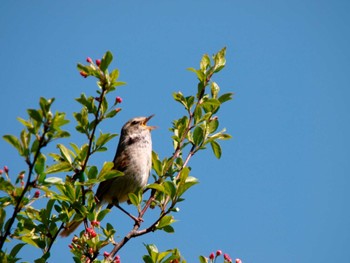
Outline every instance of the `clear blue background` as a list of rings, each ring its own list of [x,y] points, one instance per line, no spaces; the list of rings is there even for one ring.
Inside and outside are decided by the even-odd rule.
[[[235,92],[235,100],[221,108],[220,122],[233,136],[232,140],[223,142],[223,157],[218,162],[210,152],[200,154],[191,160],[192,174],[200,179],[200,183],[186,196],[187,201],[180,204],[181,211],[177,214],[176,233],[171,235],[156,232],[130,242],[120,254],[123,262],[141,262],[141,257],[146,251],[141,242],[156,243],[161,250],[178,247],[189,262],[197,262],[198,254],[208,255],[217,248],[247,262],[350,262],[349,162],[350,130],[349,122],[350,74],[349,1],[311,0],[228,1],[126,1],[2,1],[0,5],[0,59],[1,119],[0,134],[19,134],[21,126],[15,119],[19,116],[26,117],[26,109],[36,107],[40,96],[56,98],[54,109],[67,112],[72,123],[68,128],[74,133],[73,112],[80,108],[74,100],[82,91],[90,95],[95,89],[94,80],[81,78],[76,68],[76,62],[84,62],[87,56],[98,58],[108,49],[116,56],[112,65],[121,71],[120,79],[129,83],[115,93],[123,98],[123,110],[117,119],[107,122],[102,128],[104,132],[119,132],[121,125],[129,118],[140,115],[157,114],[152,123],[160,128],[153,133],[154,148],[163,157],[172,153],[169,128],[173,119],[184,112],[172,99],[172,92],[181,90],[185,94],[193,94],[196,88],[196,80],[193,73],[186,71],[186,67],[197,67],[203,53],[212,54],[227,45],[227,67],[215,78],[223,92]],[[8,165],[14,175],[26,166],[13,149],[1,139],[0,144],[0,166]],[[49,262],[72,262],[68,247],[69,239],[58,239]],[[121,235],[129,228],[130,222],[116,210],[108,216]],[[95,157],[94,162],[99,163],[113,158],[118,139],[114,139],[108,152]],[[38,255],[29,245],[24,258],[30,261]],[[80,135],[73,134],[72,138],[65,141],[83,141]],[[47,150],[57,151],[54,147]]]

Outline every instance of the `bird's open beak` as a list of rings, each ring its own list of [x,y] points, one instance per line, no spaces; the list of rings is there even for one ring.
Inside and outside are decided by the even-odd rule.
[[[154,115],[154,114],[146,118],[145,119],[143,123],[143,124],[145,127],[146,128],[150,130],[153,130],[157,128],[156,126],[147,126],[147,122],[156,115]]]

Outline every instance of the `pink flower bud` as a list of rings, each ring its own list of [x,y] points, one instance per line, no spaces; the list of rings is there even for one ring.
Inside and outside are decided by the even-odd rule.
[[[4,170],[6,174],[7,173],[9,172],[9,168],[6,166],[4,166]]]
[[[103,255],[105,258],[109,257],[110,253],[109,253],[105,251],[103,254]]]
[[[80,75],[84,77],[84,78],[88,77],[88,74],[86,72],[82,71],[80,71]]]
[[[232,262],[232,260],[228,254],[224,254],[224,257],[225,261],[230,262]]]
[[[96,65],[99,66],[100,66],[101,62],[101,60],[100,59],[96,59]]]
[[[88,254],[93,254],[94,253],[93,248],[90,247],[88,251],[90,253]]]
[[[86,228],[86,232],[89,234],[94,233],[92,232],[96,232],[91,228]]]
[[[0,170],[0,175],[3,174],[4,171],[1,169]]]
[[[212,252],[209,256],[209,259],[212,260],[215,258],[214,252],[213,254]]]
[[[216,256],[218,256],[222,255],[222,251],[221,250],[217,250],[216,252]]]
[[[241,259],[238,258],[234,261],[237,263],[242,263]]]
[[[23,173],[21,173],[18,178],[21,180],[23,180],[25,176],[25,174]]]
[[[116,113],[117,113],[121,111],[121,108],[117,108],[115,109]]]
[[[38,189],[36,192],[35,190],[34,198],[38,198],[40,196],[40,192]]]
[[[91,225],[94,226],[99,226],[100,224],[100,222],[96,220],[92,220],[94,221],[91,221]]]
[[[92,59],[89,57],[88,56],[86,60],[88,63],[92,63]]]
[[[70,244],[67,246],[71,249],[73,249],[73,246]]]
[[[116,103],[122,103],[122,98],[118,96],[116,98]]]
[[[121,261],[119,256],[118,254],[115,258],[113,263],[121,263]]]

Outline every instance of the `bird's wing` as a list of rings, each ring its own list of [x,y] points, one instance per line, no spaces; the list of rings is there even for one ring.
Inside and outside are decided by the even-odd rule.
[[[118,170],[119,171],[124,172],[126,168],[127,168],[130,161],[130,159],[128,156],[128,152],[124,150],[121,149],[125,147],[120,147],[119,143],[117,150],[114,160],[113,159],[114,165],[114,169]],[[100,183],[97,190],[96,195],[97,198],[99,202],[102,202],[105,195],[105,194],[109,192],[111,186],[113,181],[118,180],[119,176],[115,178],[109,179]]]

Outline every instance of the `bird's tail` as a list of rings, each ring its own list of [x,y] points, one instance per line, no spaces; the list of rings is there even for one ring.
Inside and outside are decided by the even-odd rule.
[[[65,237],[69,236],[70,234],[76,230],[83,221],[84,220],[79,220],[81,221],[73,221],[67,224],[67,225],[64,230],[60,233],[60,236]]]

